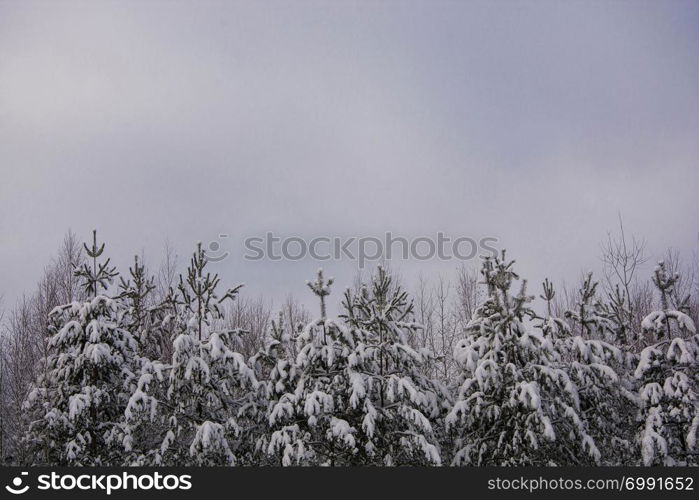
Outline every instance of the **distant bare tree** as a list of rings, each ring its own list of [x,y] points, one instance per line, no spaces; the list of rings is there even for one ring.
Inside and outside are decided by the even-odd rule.
[[[640,338],[640,330],[639,310],[635,308],[640,305],[640,301],[633,295],[637,282],[637,271],[647,260],[645,252],[646,242],[642,239],[638,239],[634,236],[627,237],[621,215],[619,213],[619,233],[615,235],[608,233],[606,241],[602,243],[601,249],[605,282],[605,288],[608,294],[614,293],[617,285],[625,296],[629,305],[628,314],[628,320],[633,332]]]
[[[173,331],[174,322],[164,321],[168,317],[174,315],[175,309],[175,290],[178,276],[177,269],[177,263],[178,257],[170,242],[166,240],[163,247],[163,255],[157,272],[154,278],[155,288],[151,295],[151,306],[154,316],[160,317],[155,322],[159,325],[157,334],[160,344],[161,360],[170,360],[173,353]]]
[[[83,293],[78,279],[75,275],[74,270],[82,265],[85,258],[81,244],[72,230],[69,230],[66,234],[57,256],[52,263],[53,278],[57,291],[57,295],[56,300],[61,304],[69,303],[73,301],[83,299]]]
[[[159,269],[155,277],[155,283],[156,287],[154,291],[155,300],[162,303],[177,283],[177,265],[178,257],[174,249],[169,241],[165,241],[163,248],[163,254]]]
[[[455,288],[449,280],[443,276],[438,277],[436,282],[433,286],[422,274],[418,279],[417,288],[414,294],[415,319],[422,327],[416,335],[413,347],[426,348],[435,356],[432,362],[426,364],[429,377],[447,382],[454,366],[453,358],[453,348],[463,329],[463,325],[460,319],[460,310],[461,298],[453,296]],[[475,296],[469,296],[468,302],[476,300]]]
[[[434,324],[433,326],[434,304],[433,290],[427,279],[421,273],[418,279],[417,288],[415,294],[415,312],[416,320],[422,327],[418,333],[414,347],[429,347],[433,338]]]
[[[434,334],[435,340],[433,343],[432,350],[437,357],[437,361],[440,368],[438,376],[444,382],[448,381],[454,364],[452,355],[458,332],[458,316],[453,309],[453,302],[451,299],[451,292],[452,288],[451,283],[440,275],[434,288],[435,308],[435,330]]]
[[[289,332],[292,332],[293,339],[288,346],[293,357],[296,357],[297,351],[295,339],[297,334],[310,322],[312,318],[310,313],[293,295],[289,294],[282,305],[280,313],[282,313],[284,324],[288,325]]]
[[[472,318],[476,308],[481,300],[484,298],[479,282],[480,278],[479,271],[474,267],[468,267],[463,264],[457,269],[455,304],[457,320],[460,329],[464,328]]]
[[[16,460],[21,452],[19,439],[24,428],[24,416],[22,410],[22,405],[29,391],[40,357],[37,347],[36,316],[33,297],[25,295],[21,297],[9,315],[4,345],[4,351],[6,358],[4,379],[6,412],[5,427],[9,438],[7,444],[8,450]]]
[[[226,317],[227,326],[232,329],[236,328],[240,328],[246,332],[241,335],[241,342],[240,351],[244,356],[247,359],[263,348],[270,325],[271,315],[271,308],[269,303],[263,298],[251,299],[238,296],[236,300],[228,303]]]
[[[48,351],[48,315],[57,306],[84,298],[84,293],[74,272],[84,261],[84,255],[73,231],[68,231],[55,257],[45,269],[33,294],[23,295],[10,313],[3,327],[2,338],[2,428],[2,446],[4,456],[14,455],[15,460],[22,451],[19,440],[23,429],[24,419],[22,404],[31,388],[32,381],[47,367],[42,363]]]
[[[644,334],[640,326],[643,318],[653,310],[655,302],[655,297],[653,284],[647,280],[639,280],[631,286],[630,307],[631,323],[635,337],[632,348],[636,352],[640,352],[649,340]]]
[[[576,299],[577,292],[579,286],[572,285],[574,286],[568,285],[565,281],[556,289],[556,293],[551,303],[552,316],[559,318],[565,318],[565,311],[573,309]]]

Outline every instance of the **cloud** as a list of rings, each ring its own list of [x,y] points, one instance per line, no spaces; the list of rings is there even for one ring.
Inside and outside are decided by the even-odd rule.
[[[698,5],[688,2],[599,3],[575,2],[502,3],[366,2],[192,2],[4,3],[0,7],[0,200],[0,229],[5,236],[0,261],[17,263],[4,272],[2,290],[8,297],[30,286],[69,226],[86,236],[96,226],[122,260],[145,247],[155,261],[162,241],[169,236],[183,255],[198,240],[209,240],[220,234],[251,235],[272,231],[309,235],[379,233],[495,235],[510,248],[534,279],[550,273],[573,280],[581,268],[593,267],[598,245],[621,211],[633,231],[647,236],[655,253],[667,246],[696,249],[699,113]],[[225,263],[224,273],[255,285],[260,292],[303,283],[317,265],[310,263],[253,265],[239,260]],[[449,271],[451,264],[405,263],[405,273]],[[347,278],[352,265],[337,265]]]

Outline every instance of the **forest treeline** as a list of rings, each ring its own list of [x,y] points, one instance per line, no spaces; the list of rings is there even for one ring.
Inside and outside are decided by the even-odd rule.
[[[174,252],[167,248],[160,267],[151,271],[138,256],[128,270],[119,274],[96,237],[84,245],[68,232],[55,259],[47,266],[35,292],[5,310],[0,341],[0,455],[6,464],[53,465],[695,465],[699,462],[699,340],[695,327],[699,314],[697,259],[684,264],[674,250],[655,266],[646,267],[645,245],[620,233],[602,244],[603,273],[598,277],[586,272],[576,286],[556,289],[550,279],[532,287],[516,273],[515,264],[505,252],[483,259],[479,268],[461,267],[452,278],[421,279],[409,294],[394,273],[382,266],[347,290],[337,290],[321,270],[307,285],[318,306],[311,313],[291,297],[276,309],[264,300],[246,298],[242,287],[223,288],[199,244],[182,275]],[[340,305],[337,318],[328,317],[329,301]]]

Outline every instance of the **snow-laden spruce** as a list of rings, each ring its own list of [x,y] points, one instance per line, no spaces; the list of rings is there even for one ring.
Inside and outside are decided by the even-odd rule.
[[[307,284],[319,300],[321,317],[307,325],[297,338],[298,354],[295,363],[296,384],[292,391],[281,395],[270,408],[268,419],[271,432],[267,449],[270,455],[278,458],[282,465],[302,464],[329,465],[350,465],[358,453],[357,440],[358,429],[355,422],[348,421],[353,413],[350,401],[352,377],[349,367],[349,360],[355,350],[355,341],[350,330],[337,322],[327,318],[325,300],[329,294],[333,280],[325,278],[320,270],[316,280]]]
[[[162,355],[164,342],[160,335],[160,331],[155,327],[154,320],[159,307],[152,304],[152,297],[155,286],[153,277],[148,274],[145,266],[136,255],[133,266],[129,267],[129,279],[119,278],[119,294],[117,298],[123,302],[128,312],[127,316],[128,320],[126,326],[132,334],[137,342],[139,355],[149,359],[157,359]]]
[[[555,290],[546,279],[542,296],[545,314],[535,315],[524,287],[512,293],[517,277],[506,257],[486,259],[482,272],[487,299],[478,306],[453,354],[462,371],[449,390],[430,378],[437,361],[429,351],[419,348],[421,327],[414,322],[412,301],[380,266],[369,282],[345,293],[339,319],[328,318],[331,283],[321,275],[308,285],[320,303],[320,317],[297,328],[293,319],[272,321],[266,341],[237,327],[239,319],[225,317],[223,301],[237,298],[239,286],[218,297],[218,276],[208,273],[206,259],[200,245],[178,286],[159,287],[153,295],[153,281],[138,258],[115,291],[110,286],[117,274],[93,235],[92,245],[84,248],[89,260],[74,269],[89,299],[47,308],[30,324],[44,334],[41,362],[30,371],[39,374],[26,397],[26,386],[3,385],[2,395],[24,399],[24,413],[13,421],[24,437],[11,436],[10,446],[21,464],[84,465],[456,465],[697,464],[699,420],[699,344],[695,329],[696,303],[678,295],[691,289],[661,263],[654,274],[659,306],[637,322],[630,313],[628,291],[611,288],[602,297],[591,275],[586,275],[563,318],[554,316]],[[247,361],[242,354],[255,345],[265,345]]]
[[[455,442],[453,465],[500,465],[571,464],[597,462],[601,453],[588,432],[580,410],[578,389],[565,370],[556,366],[558,355],[551,340],[528,323],[536,315],[527,305],[533,298],[526,295],[526,280],[515,296],[509,291],[518,276],[512,269],[514,261],[506,261],[504,250],[501,257],[485,258],[482,273],[489,295],[477,309],[467,328],[466,337],[455,348],[455,357],[465,370],[456,401],[445,420]]]
[[[31,457],[30,462],[37,464],[66,465],[113,465],[122,463],[123,413],[128,400],[128,389],[132,383],[136,343],[130,332],[125,328],[127,311],[119,301],[99,294],[116,274],[108,260],[99,264],[97,260],[105,246],[97,247],[95,234],[92,248],[84,247],[94,262],[75,271],[92,299],[81,303],[77,302],[57,307],[50,314],[48,320],[49,350],[37,383],[27,399],[25,407],[31,420],[25,439]]]
[[[662,260],[654,271],[653,281],[659,292],[661,309],[652,312],[643,319],[642,326],[645,332],[652,335],[654,343],[642,350],[635,375],[641,384],[639,395],[641,407],[639,412],[640,428],[638,437],[644,465],[698,465],[697,435],[699,428],[699,342],[694,323],[684,311],[670,309],[670,297],[676,293],[675,285],[680,277],[676,274],[670,276]],[[687,302],[679,300],[680,305]]]
[[[382,266],[378,266],[369,286],[362,286],[357,293],[346,292],[344,303],[344,317],[355,341],[355,348],[349,358],[350,391],[349,406],[359,422],[349,429],[354,433],[358,454],[357,463],[381,465],[440,465],[442,461],[434,424],[439,422],[449,398],[442,387],[425,376],[425,365],[432,355],[426,350],[415,350],[408,343],[409,334],[420,327],[413,320],[413,303]],[[346,429],[338,428],[335,432],[347,435]],[[341,422],[335,425],[345,427]]]
[[[125,444],[127,451],[134,445],[133,436],[139,433],[140,426],[145,425],[157,433],[158,448],[146,450],[146,454],[134,457],[134,463],[150,463],[168,465],[232,465],[237,462],[236,449],[242,431],[237,420],[238,411],[247,399],[248,392],[257,389],[254,374],[236,348],[241,330],[229,330],[224,327],[222,301],[236,298],[240,286],[228,290],[221,299],[217,296],[218,276],[206,272],[207,259],[200,243],[191,260],[186,277],[181,276],[177,292],[175,314],[164,318],[165,322],[174,322],[173,356],[167,367],[155,362],[144,365],[135,391],[131,397],[125,413],[131,437]]]
[[[565,371],[578,389],[579,413],[585,424],[587,433],[592,436],[601,454],[594,459],[606,464],[614,463],[615,457],[630,457],[633,446],[633,436],[629,435],[633,413],[628,410],[635,404],[635,397],[628,382],[617,373],[615,367],[622,367],[624,357],[621,350],[603,339],[613,340],[620,337],[613,324],[607,317],[596,295],[598,283],[592,279],[592,273],[586,273],[572,309],[564,313],[570,324],[552,316],[551,302],[555,295],[552,285],[546,279],[542,298],[547,302],[547,317],[541,320],[540,327],[546,338],[551,340],[555,356],[554,365]]]
[[[300,462],[305,457],[305,448],[302,441],[298,440],[299,428],[294,422],[295,407],[292,398],[298,380],[295,361],[291,345],[295,340],[294,333],[284,321],[284,316],[280,313],[277,320],[271,322],[269,338],[264,348],[250,358],[249,365],[254,369],[258,383],[257,391],[252,393],[240,413],[246,420],[248,430],[244,445],[246,453],[243,459],[246,464],[255,465],[289,465]]]
[[[273,462],[282,465],[440,464],[441,460],[431,420],[441,415],[439,409],[445,393],[437,393],[436,386],[421,374],[429,354],[417,352],[406,344],[406,330],[417,327],[408,320],[413,312],[405,293],[393,285],[389,274],[380,267],[369,288],[365,287],[356,295],[345,293],[345,322],[327,319],[325,301],[330,292],[332,279],[326,280],[320,270],[316,280],[307,284],[320,301],[320,318],[309,323],[296,338],[298,354],[292,366],[278,358],[279,353],[290,353],[281,341],[272,341],[272,355],[259,355],[255,358],[272,366],[266,384],[269,401],[268,414],[269,435],[261,440]]]

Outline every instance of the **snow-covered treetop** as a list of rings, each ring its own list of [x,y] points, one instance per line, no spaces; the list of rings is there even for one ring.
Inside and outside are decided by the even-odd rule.
[[[321,308],[321,318],[326,319],[326,308],[325,299],[330,293],[330,288],[334,281],[332,277],[325,279],[323,274],[323,270],[319,268],[316,279],[313,282],[307,281],[306,284],[320,300]]]
[[[679,310],[672,310],[670,307],[670,298],[675,292],[675,286],[679,278],[679,274],[675,273],[671,275],[667,270],[664,262],[660,261],[654,271],[653,282],[660,293],[660,300],[661,310],[651,312],[642,320],[641,327],[645,332],[654,333],[658,339],[665,337],[670,340],[675,334],[674,324],[680,335],[695,334],[696,330],[693,320],[684,312]],[[685,303],[687,299],[678,302],[681,304]]]

